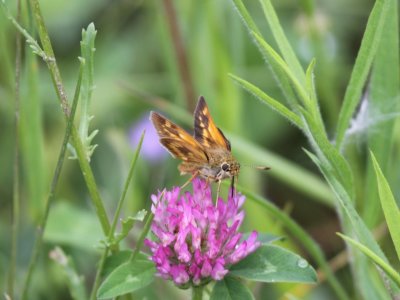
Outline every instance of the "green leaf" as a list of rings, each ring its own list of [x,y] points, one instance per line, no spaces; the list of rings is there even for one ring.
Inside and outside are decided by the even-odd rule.
[[[98,290],[97,297],[100,299],[112,298],[121,295],[129,293],[144,287],[150,284],[153,280],[156,270],[153,262],[152,262],[147,259],[141,259],[140,257],[136,257],[135,261],[129,261],[121,265],[112,272],[104,281],[101,285]]]
[[[89,123],[93,117],[89,113],[92,94],[94,87],[93,79],[94,71],[94,65],[95,39],[97,32],[93,23],[90,23],[87,28],[82,30],[82,39],[80,43],[81,47],[81,59],[84,63],[84,64],[81,93],[80,95],[81,99],[81,116],[79,126],[79,134],[85,148],[85,153],[89,161],[93,152],[97,145],[91,145],[91,142],[99,130],[95,130],[91,133],[89,133]]]
[[[326,133],[311,114],[303,109],[300,109],[305,121],[305,128],[304,133],[308,138],[314,150],[317,154],[318,158],[334,177],[338,179],[350,197],[353,198],[354,192],[353,175],[349,165],[345,158],[340,153],[331,143],[328,139]]]
[[[130,258],[132,254],[132,251],[128,250],[124,250],[114,253],[106,258],[101,275],[102,277],[106,277],[110,274],[116,269],[123,264],[129,261]],[[138,255],[138,259],[143,260],[148,260],[148,256],[147,255],[143,253],[139,253]]]
[[[295,76],[300,83],[300,84],[304,86],[305,80],[305,73],[289,42],[280,23],[274,8],[269,0],[260,0],[265,16],[266,20],[269,24],[272,33],[282,55],[284,59],[290,68],[294,73]]]
[[[330,169],[330,166],[322,162],[313,154],[307,151],[306,152],[309,156],[319,168],[335,193],[340,205],[338,210],[342,216],[343,221],[342,222],[343,226],[349,231],[353,231],[359,240],[366,245],[380,257],[384,261],[388,264],[388,260],[366,225],[354,207],[354,205],[350,197],[343,186],[335,177]],[[363,282],[362,287],[366,289],[372,288],[372,275],[364,278],[369,282]],[[399,289],[396,285],[392,285],[392,287],[397,294]],[[365,274],[366,270],[365,268],[361,271]]]
[[[254,299],[254,298],[250,290],[239,280],[230,276],[226,276],[223,280],[219,281],[215,284],[210,297],[210,300],[250,300]]]
[[[368,92],[367,112],[368,112],[367,120],[368,148],[372,150],[384,173],[397,169],[398,165],[392,155],[393,147],[397,140],[393,138],[394,126],[399,109],[400,81],[400,74],[399,69],[392,66],[400,66],[400,55],[399,51],[387,51],[387,49],[399,49],[399,23],[398,12],[399,0],[389,0],[391,2],[385,23],[379,47],[375,56],[370,76]],[[374,168],[371,160],[368,160],[367,177],[365,183],[363,206],[363,218],[370,227],[375,227],[381,222],[382,214],[378,212],[381,204],[376,200],[378,193]]]
[[[352,72],[350,80],[346,90],[342,107],[340,113],[336,133],[336,146],[339,150],[342,146],[347,128],[349,127],[350,121],[361,98],[362,92],[374,57],[377,51],[385,22],[390,2],[389,0],[377,0],[370,14],[364,35],[361,44]]]
[[[293,109],[297,104],[297,100],[295,96],[290,83],[285,74],[281,70],[278,65],[272,60],[268,61],[269,65],[274,76],[287,100]],[[250,36],[255,42],[254,37],[252,33],[254,32],[261,36],[261,32],[260,31],[251,17],[246,8],[241,0],[232,0],[233,3],[238,13],[247,29]]]
[[[339,233],[336,233],[346,241],[352,244],[365,254],[367,256],[376,264],[381,267],[390,278],[400,287],[400,274],[386,262],[382,259],[370,249],[357,241],[351,238]]]
[[[231,267],[229,274],[250,280],[266,282],[294,282],[315,283],[317,280],[316,272],[308,263],[308,262],[296,254],[277,246],[271,245],[263,245],[254,252],[238,263]]]
[[[375,170],[376,177],[378,186],[380,200],[385,217],[389,230],[391,236],[399,259],[400,261],[400,210],[397,204],[390,187],[376,159],[372,151],[371,152],[371,157]]]
[[[324,122],[323,122],[319,107],[314,78],[314,70],[316,62],[316,60],[312,59],[306,71],[306,87],[308,98],[310,99],[309,106],[309,111],[310,111],[312,115],[314,120],[317,122],[320,129],[323,129],[324,134],[326,137],[326,132]]]
[[[134,225],[136,221],[143,221],[147,213],[147,211],[143,209],[144,210],[140,210],[135,216],[130,216],[122,221],[121,223],[122,225],[122,230],[120,233],[116,234],[114,243],[118,244],[121,240],[127,236]]]
[[[260,51],[264,55],[268,62],[270,62],[279,69],[279,71],[286,75],[288,79],[292,84],[303,104],[307,106],[309,105],[309,98],[308,98],[304,88],[305,85],[302,85],[296,76],[289,67],[288,65],[274,49],[259,35],[255,32],[251,32],[255,39],[255,40],[259,46]]]
[[[95,215],[89,211],[83,210],[79,207],[65,201],[56,202],[52,207],[51,213],[49,216],[44,235],[45,241],[57,244],[73,246],[76,247],[91,251],[95,251],[95,247],[103,237],[101,229],[98,225],[98,222]]]
[[[284,105],[278,101],[269,96],[260,89],[254,85],[243,79],[232,74],[229,74],[230,77],[244,89],[246,90],[257,98],[263,103],[265,103],[280,114],[301,129],[302,125],[301,119]]]

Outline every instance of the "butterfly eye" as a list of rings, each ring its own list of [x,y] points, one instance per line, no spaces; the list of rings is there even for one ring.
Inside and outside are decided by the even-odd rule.
[[[228,163],[224,162],[225,163],[222,163],[221,167],[223,171],[227,171],[230,167]]]

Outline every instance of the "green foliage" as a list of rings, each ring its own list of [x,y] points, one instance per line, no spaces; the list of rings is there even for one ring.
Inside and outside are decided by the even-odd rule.
[[[363,253],[367,256],[376,264],[383,269],[385,273],[396,283],[399,288],[400,286],[400,274],[388,263],[383,260],[369,248],[360,243],[355,240],[348,237],[339,233],[338,234],[338,235],[348,242],[354,245],[355,246]]]
[[[113,271],[111,273],[104,282],[103,282],[98,291],[97,296],[100,299],[112,298],[121,295],[140,289],[146,286],[152,282],[156,271],[154,264],[146,257],[138,257],[133,261],[129,261],[121,265]]]
[[[391,236],[400,262],[400,210],[393,195],[389,185],[373,153],[371,151],[371,156],[375,170],[377,183],[378,185],[379,195],[382,207],[389,230]]]
[[[294,282],[315,283],[317,280],[315,271],[305,259],[280,247],[269,245],[264,245],[248,256],[236,264],[232,266],[229,273],[234,276],[250,280],[266,282]]]
[[[214,287],[210,296],[210,300],[216,300],[220,299],[229,300],[236,300],[243,299],[248,300],[255,299],[251,292],[241,281],[236,278],[227,275],[224,279],[216,283]]]

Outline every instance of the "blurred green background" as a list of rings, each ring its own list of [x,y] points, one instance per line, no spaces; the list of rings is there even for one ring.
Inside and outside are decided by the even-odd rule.
[[[79,65],[81,30],[93,22],[97,30],[94,70],[95,89],[92,97],[90,130],[100,129],[93,143],[99,145],[92,157],[91,164],[110,219],[115,209],[133,152],[142,129],[150,126],[147,121],[150,110],[158,110],[191,132],[192,124],[191,113],[199,95],[205,96],[215,121],[232,143],[233,153],[243,165],[265,164],[272,167],[272,171],[262,172],[243,166],[239,180],[241,185],[265,196],[284,209],[314,237],[330,259],[343,250],[343,242],[334,234],[341,229],[330,201],[333,197],[314,166],[301,149],[309,144],[296,128],[234,84],[227,74],[232,73],[247,79],[277,99],[284,98],[230,1],[172,1],[176,17],[166,10],[169,1],[157,0],[145,1],[127,0],[45,1],[40,2],[69,99],[73,96]],[[373,1],[368,0],[336,1],[284,1],[273,2],[285,32],[305,67],[316,56],[316,81],[321,108],[328,132],[333,132],[345,89]],[[31,54],[26,46],[23,50],[21,94],[21,219],[18,256],[17,283],[23,280],[33,244],[35,225],[41,216],[64,133],[65,123],[46,65]],[[100,252],[101,229],[90,201],[77,161],[68,159],[64,165],[45,235],[45,245],[40,257],[40,264],[35,272],[31,299],[69,299],[63,269],[48,258],[49,251],[59,244],[71,256],[80,274],[84,275],[87,286],[91,286]],[[13,185],[14,129],[14,90],[15,30],[4,14],[0,15],[0,291],[5,286],[10,250]],[[123,216],[132,215],[141,208],[149,208],[151,194],[164,187],[183,184],[187,178],[180,177],[177,170],[178,161],[165,154],[149,131],[123,210]],[[278,299],[285,291],[299,289],[299,299],[337,299],[324,282],[315,286],[265,285],[255,288],[257,299]],[[255,230],[286,236],[279,224],[254,204],[246,203],[248,219],[242,231]],[[177,297],[172,286],[157,280],[152,287],[138,294],[150,298]],[[182,57],[177,58],[176,43],[171,32],[171,23],[175,23],[181,36],[190,76],[181,81]],[[264,36],[274,46],[258,3],[254,1],[244,1]],[[351,290],[351,276],[347,266],[338,270],[340,281]],[[279,242],[284,246],[290,247],[307,257],[295,239],[289,238]],[[140,230],[139,226],[133,230],[124,247],[132,247]],[[30,29],[27,5],[23,2],[22,24]],[[361,134],[354,142],[355,149],[363,138]],[[293,174],[302,175],[293,180]]]

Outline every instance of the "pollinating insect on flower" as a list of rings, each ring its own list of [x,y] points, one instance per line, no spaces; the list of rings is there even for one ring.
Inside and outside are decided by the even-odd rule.
[[[244,196],[238,193],[230,193],[226,202],[219,198],[214,206],[210,185],[204,180],[196,178],[193,181],[193,193],[187,192],[181,194],[181,188],[176,187],[169,191],[165,190],[152,197],[152,210],[154,217],[151,229],[155,240],[146,239],[145,243],[150,249],[152,253],[151,260],[155,263],[159,275],[165,279],[173,280],[176,285],[183,288],[187,288],[191,286],[201,286],[212,280],[222,280],[229,271],[229,267],[238,262],[258,248],[260,243],[257,239],[257,232],[253,231],[246,240],[242,240],[242,234],[238,230],[244,218],[244,212],[240,210],[245,200]]]

